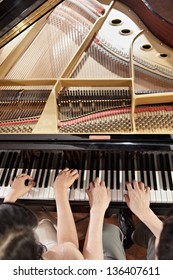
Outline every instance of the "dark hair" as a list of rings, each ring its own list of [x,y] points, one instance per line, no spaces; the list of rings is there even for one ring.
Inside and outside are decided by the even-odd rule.
[[[10,203],[4,203],[0,205],[0,259],[3,260],[26,260],[26,259],[30,260],[41,259],[42,254],[44,251],[44,246],[37,241],[34,232],[33,228],[36,227],[38,222],[36,217],[32,211],[22,205]]]
[[[168,214],[167,214],[163,223],[163,228],[160,237],[159,243],[157,249],[157,258],[160,260],[173,260],[173,208],[170,210],[169,210]]]

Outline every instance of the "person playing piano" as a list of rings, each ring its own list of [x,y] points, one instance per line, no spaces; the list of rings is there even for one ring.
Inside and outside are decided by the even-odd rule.
[[[0,207],[0,222],[2,226],[0,228],[0,259],[65,259],[103,259],[102,231],[104,215],[110,201],[110,190],[106,187],[104,182],[99,182],[98,178],[93,182],[91,182],[87,191],[90,205],[90,219],[83,249],[83,255],[79,250],[79,245],[77,233],[73,216],[70,206],[68,196],[68,188],[77,180],[79,175],[77,170],[70,170],[66,168],[59,173],[56,178],[53,186],[57,208],[57,232],[49,220],[42,220],[38,227],[36,216],[28,209],[15,203],[17,199],[27,193],[30,189],[34,187],[35,183],[32,178],[26,174],[21,174],[16,177],[12,183],[10,190],[4,200],[4,203]],[[29,181],[28,186],[24,185],[26,180]]]
[[[15,179],[9,192],[0,208],[0,219],[1,223],[0,232],[0,259],[104,259],[103,248],[107,259],[125,259],[125,254],[123,246],[123,236],[117,226],[113,225],[103,225],[105,212],[110,202],[110,189],[106,187],[104,182],[99,182],[98,178],[91,182],[87,191],[90,207],[90,219],[83,250],[83,254],[79,251],[79,247],[76,229],[73,217],[68,200],[68,189],[78,177],[78,171],[74,170],[64,169],[56,178],[54,185],[54,189],[57,208],[57,235],[54,227],[49,222],[44,225],[45,219],[41,225],[49,236],[46,247],[39,242],[37,235],[39,231],[38,227],[35,235],[33,229],[37,224],[37,220],[34,214],[28,209],[22,206],[15,204],[16,200],[36,185],[32,178],[26,174],[21,174]],[[148,246],[153,249],[152,255],[159,259],[173,259],[172,251],[165,249],[173,244],[172,234],[173,222],[173,212],[170,212],[169,216],[163,223],[154,213],[150,208],[150,188],[134,180],[132,183],[126,182],[127,194],[125,194],[125,199],[127,204],[130,209],[142,222],[132,234],[132,240],[143,246]],[[112,239],[110,239],[111,247],[105,242],[105,237],[112,235]],[[28,186],[26,188],[24,181],[29,180]],[[42,242],[45,237],[43,233],[40,239]],[[27,244],[31,250],[26,250]],[[153,248],[155,242],[156,250]],[[148,242],[152,242],[150,247]]]

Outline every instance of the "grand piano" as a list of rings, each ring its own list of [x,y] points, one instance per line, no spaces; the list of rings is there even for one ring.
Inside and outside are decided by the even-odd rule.
[[[1,1],[0,6],[3,13],[0,19],[0,153],[0,195],[1,203],[10,186],[10,182],[18,173],[25,172],[33,176],[37,183],[35,188],[22,198],[20,202],[40,208],[50,207],[55,210],[55,204],[52,186],[56,174],[65,167],[78,168],[80,176],[69,191],[69,199],[73,208],[77,211],[84,211],[89,207],[85,190],[88,185],[96,176],[105,181],[111,189],[111,208],[126,207],[123,196],[126,191],[125,181],[140,180],[151,187],[151,208],[158,210],[166,209],[172,205],[173,199],[173,49],[173,26],[171,1],[167,0],[164,5],[165,10],[160,3],[156,6],[154,1],[129,1],[123,0],[119,1],[71,0],[64,1],[11,1]]]

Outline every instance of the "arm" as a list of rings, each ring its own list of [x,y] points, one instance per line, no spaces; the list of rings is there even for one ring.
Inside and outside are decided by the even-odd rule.
[[[90,218],[86,236],[84,244],[83,253],[84,258],[90,260],[103,259],[103,246],[102,235],[104,218],[105,212],[110,202],[110,189],[105,187],[105,182],[101,181],[99,184],[99,178],[96,178],[94,182],[91,182],[87,191],[87,192],[89,199],[89,203],[91,208],[90,211]]]
[[[15,178],[11,185],[10,191],[9,191],[8,195],[4,198],[4,202],[10,202],[15,203],[18,198],[23,196],[24,195],[28,192],[29,192],[31,188],[35,186],[35,183],[32,177],[26,174],[21,174],[16,177]],[[28,186],[25,185],[25,180],[29,180]]]
[[[72,242],[78,249],[79,245],[78,242],[78,238],[75,224],[73,216],[69,202],[68,193],[68,188],[73,184],[76,179],[78,179],[78,171],[76,170],[70,170],[66,167],[56,178],[54,184],[54,190],[57,209],[57,236],[58,244],[61,244],[67,242]]]
[[[161,230],[162,230],[162,223],[160,220],[151,209],[150,206],[150,188],[143,185],[145,184],[141,182],[139,183],[134,180],[133,183],[133,188],[130,183],[126,183],[127,188],[129,193],[125,194],[125,200],[128,206],[135,215],[152,231],[156,238],[159,238]]]

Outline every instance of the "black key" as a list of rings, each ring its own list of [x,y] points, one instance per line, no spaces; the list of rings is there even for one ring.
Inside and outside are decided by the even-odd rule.
[[[93,175],[94,165],[95,157],[94,159],[94,154],[91,150],[90,154],[91,160],[90,168],[90,172],[89,183],[93,181]]]
[[[144,182],[145,184],[144,179],[144,173],[143,160],[143,154],[140,153],[139,158],[140,172],[141,178],[141,182]]]
[[[5,186],[8,186],[10,182],[9,181],[11,177],[11,173],[13,168],[14,168],[14,164],[17,156],[17,152],[14,152],[9,163],[9,169],[7,175],[5,179]]]
[[[120,154],[118,153],[116,153],[115,161],[116,163],[116,172],[117,170],[116,175],[116,188],[119,189],[120,189]]]
[[[97,152],[96,159],[96,177],[99,177],[100,163],[100,157],[99,152]]]
[[[63,156],[61,152],[57,152],[59,153],[56,155],[57,160],[56,165],[56,173],[55,177],[58,175],[59,171],[61,168],[60,169],[62,159],[62,155]]]
[[[113,189],[114,187],[114,175],[115,161],[115,157],[114,159],[115,155],[114,153],[111,153],[109,161],[110,161],[110,172],[111,170],[110,175],[110,189]]]
[[[66,153],[64,153],[63,152],[62,157],[60,164],[60,169],[62,170],[68,167],[67,162]]]
[[[104,156],[104,167],[103,167],[105,171],[105,173],[104,180],[107,187],[108,187],[108,170],[110,170],[109,167],[110,169],[110,164],[108,158],[108,153],[106,152]]]
[[[3,172],[1,176],[0,182],[0,186],[2,186],[5,178],[8,166],[10,161],[11,161],[12,153],[13,152],[9,152],[6,157],[5,164],[4,163],[4,168]]]
[[[43,157],[43,152],[40,152],[39,158],[37,159],[36,164],[36,169],[35,178],[34,179],[36,183],[37,183],[39,176],[41,165]]]
[[[156,173],[156,169],[155,165],[154,154],[151,154],[150,159],[151,157],[151,166],[152,174],[153,184],[154,190],[157,190],[157,186]]]
[[[2,165],[5,153],[4,151],[2,152],[0,152],[0,168],[4,168],[3,167]]]
[[[52,168],[53,154],[51,151],[49,158],[49,160],[47,166],[47,172],[45,181],[44,186],[46,189],[48,186],[49,181],[51,166]]]
[[[33,168],[34,163],[34,159],[35,157],[33,153],[32,154],[30,160],[28,164],[28,168],[27,173],[29,176],[31,174],[31,170],[35,168]]]
[[[84,153],[82,154],[81,165],[81,176],[80,185],[80,189],[83,189],[84,175],[85,168],[86,164],[86,153]]]
[[[172,170],[169,158],[169,155],[167,154],[165,154],[165,160],[167,167],[167,171],[169,183],[170,190],[173,191],[173,185],[171,173]]]
[[[18,169],[20,169],[22,164],[22,160],[21,155],[22,154],[18,153],[17,158],[15,164],[15,169],[13,173],[12,179],[13,181],[16,176]]]
[[[45,153],[44,153],[41,164],[40,168],[41,172],[40,178],[39,181],[39,188],[41,188],[43,184],[43,180],[45,175],[45,169],[47,169],[47,166],[49,158],[49,153],[47,152]]]
[[[145,164],[146,168],[147,182],[147,186],[150,186],[151,187],[150,172],[150,165],[149,156],[147,152],[145,155]]]
[[[129,159],[128,152],[125,152],[125,154],[123,154],[124,162],[123,167],[124,165],[125,173],[125,182],[129,182],[130,181],[129,178],[129,171],[128,173],[129,169]]]
[[[166,190],[167,190],[167,185],[165,175],[166,166],[163,154],[160,153],[158,156],[158,159],[160,167],[162,180],[163,189]]]
[[[143,154],[142,159],[143,163],[143,167],[144,181],[143,181],[146,186],[148,186],[147,175],[147,169],[146,165],[145,154]]]
[[[134,164],[135,166],[134,160],[135,162],[135,155],[136,157],[135,153],[131,153],[130,157],[131,159],[131,179],[134,180],[135,178],[135,167]]]

